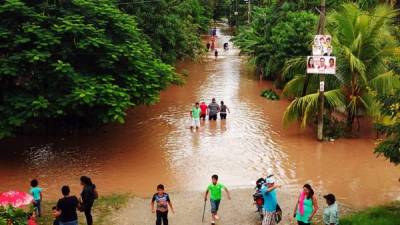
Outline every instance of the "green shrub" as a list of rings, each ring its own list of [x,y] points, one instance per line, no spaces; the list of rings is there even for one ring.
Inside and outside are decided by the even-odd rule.
[[[265,99],[274,100],[279,100],[280,98],[278,94],[274,91],[271,89],[268,89],[264,90],[261,94],[261,96],[267,98]]]

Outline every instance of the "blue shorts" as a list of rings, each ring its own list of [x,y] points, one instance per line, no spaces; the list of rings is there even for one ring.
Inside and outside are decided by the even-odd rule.
[[[217,213],[217,212],[219,208],[220,202],[222,200],[211,200],[213,199],[210,200],[211,206],[211,213]]]

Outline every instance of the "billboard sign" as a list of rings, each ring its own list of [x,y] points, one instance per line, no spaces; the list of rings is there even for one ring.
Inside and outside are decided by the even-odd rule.
[[[313,43],[312,50],[313,56],[331,56],[332,54],[332,37],[329,35],[315,35]]]
[[[336,57],[328,56],[308,56],[307,59],[307,73],[312,74],[335,74],[336,72]]]

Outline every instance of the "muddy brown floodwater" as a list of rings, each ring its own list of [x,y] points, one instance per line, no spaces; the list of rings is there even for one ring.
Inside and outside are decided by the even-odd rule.
[[[282,191],[297,193],[305,182],[312,183],[319,194],[334,192],[341,201],[354,207],[358,207],[400,199],[400,170],[384,160],[373,155],[374,143],[373,135],[362,134],[362,138],[319,143],[311,130],[301,130],[294,126],[287,129],[282,128],[282,114],[288,104],[287,100],[269,101],[260,97],[260,92],[271,85],[266,82],[261,82],[247,71],[245,58],[239,56],[239,49],[232,48],[228,51],[219,48],[220,57],[215,61],[211,53],[203,63],[183,62],[177,66],[179,71],[186,71],[190,74],[184,86],[174,86],[163,92],[158,104],[151,106],[143,106],[130,110],[125,124],[108,126],[89,136],[63,137],[65,138],[25,137],[0,142],[0,192],[12,189],[28,190],[30,178],[37,177],[45,190],[44,194],[46,198],[55,198],[59,196],[60,185],[70,184],[74,193],[79,191],[79,177],[84,174],[93,177],[101,195],[116,192],[132,192],[141,196],[147,196],[154,191],[154,187],[160,183],[166,184],[169,190],[178,191],[186,190],[195,191],[204,189],[211,175],[215,173],[219,174],[222,182],[232,188],[244,188],[253,187],[255,180],[266,173],[267,169],[271,167],[279,182],[284,185]],[[226,122],[204,122],[198,132],[190,132],[189,110],[195,101],[210,101],[212,97],[225,101],[231,111]],[[219,47],[230,37],[221,35],[219,40]]]

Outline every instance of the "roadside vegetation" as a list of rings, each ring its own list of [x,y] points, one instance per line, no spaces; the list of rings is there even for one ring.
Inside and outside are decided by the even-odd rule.
[[[173,66],[176,61],[183,58],[193,58],[204,50],[199,34],[206,33],[213,16],[218,19],[221,15],[213,15],[215,5],[202,0],[187,0],[171,1],[163,0],[152,2],[101,0],[39,1],[5,0],[0,5],[0,82],[0,139],[17,135],[71,133],[79,131],[91,132],[100,126],[110,123],[124,123],[127,109],[142,104],[151,104],[158,101],[160,91],[172,84],[181,83],[180,77],[176,72]]]
[[[398,164],[400,155],[399,149],[398,108],[399,101],[397,92],[400,88],[400,81],[399,68],[400,64],[399,25],[399,12],[394,7],[399,7],[399,3],[395,1],[372,1],[356,0],[351,3],[347,1],[332,1],[326,0],[327,8],[326,33],[333,36],[333,54],[337,59],[337,66],[336,75],[325,76],[325,90],[324,133],[327,138],[357,137],[360,130],[360,120],[367,117],[373,121],[378,132],[384,139],[377,148],[376,153],[383,156]],[[283,116],[284,125],[288,126],[292,123],[300,123],[302,127],[310,126],[315,128],[318,108],[318,99],[319,79],[318,75],[306,74],[306,56],[311,54],[311,44],[317,28],[318,11],[314,9],[319,6],[320,1],[269,1],[259,6],[255,6],[252,12],[252,22],[248,26],[240,28],[238,34],[233,40],[243,53],[249,56],[249,63],[254,65],[256,74],[274,82],[276,87],[283,89],[282,95],[291,101]]]
[[[340,225],[391,225],[400,224],[400,202],[394,202],[387,205],[374,207],[366,209],[356,213],[344,216],[340,221]]]

